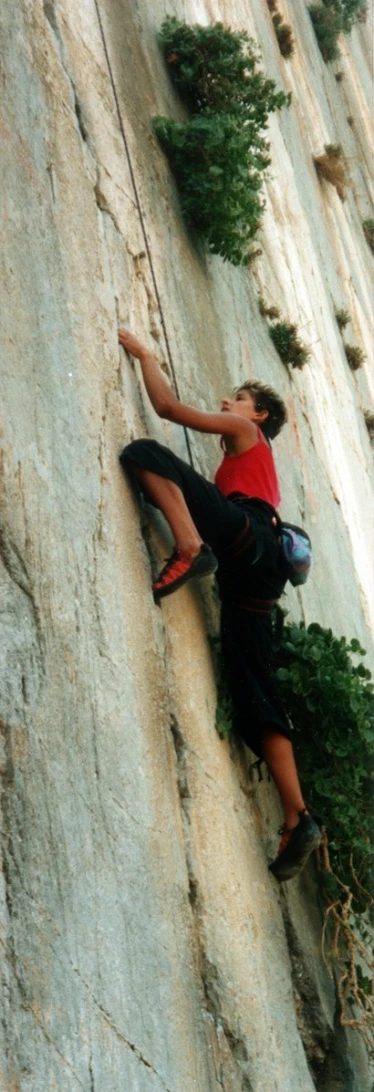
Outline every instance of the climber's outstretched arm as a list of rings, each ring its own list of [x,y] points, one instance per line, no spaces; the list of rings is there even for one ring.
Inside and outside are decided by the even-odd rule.
[[[226,436],[242,436],[246,438],[248,447],[257,442],[257,432],[255,424],[251,421],[229,411],[214,413],[207,413],[186,405],[177,399],[170,387],[158,364],[155,356],[130,332],[121,328],[119,332],[119,341],[126,351],[130,353],[139,360],[146,389],[156,413],[161,417],[198,431]]]
[[[176,400],[168,382],[157,362],[156,358],[153,353],[149,350],[131,333],[122,328],[118,332],[119,341],[126,351],[130,353],[139,360],[146,389],[153,406],[159,416],[165,416]]]

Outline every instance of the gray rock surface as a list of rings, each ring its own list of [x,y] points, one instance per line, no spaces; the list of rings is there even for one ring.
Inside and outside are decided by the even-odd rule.
[[[163,556],[165,533],[141,516],[117,457],[125,441],[146,434],[165,438],[185,457],[184,432],[157,420],[131,366],[117,346],[117,322],[131,325],[175,369],[182,398],[207,408],[249,372],[279,388],[290,410],[290,425],[276,444],[286,518],[306,521],[316,545],[314,579],[286,597],[291,617],[320,622],[361,641],[372,654],[373,593],[370,568],[371,451],[362,411],[370,406],[370,254],[360,222],[371,214],[368,128],[369,26],[359,26],[342,45],[343,83],[321,60],[305,5],[281,3],[297,37],[295,58],[286,64],[279,54],[265,0],[175,2],[172,12],[191,21],[223,18],[235,28],[246,27],[260,43],[267,72],[293,94],[291,109],[271,119],[272,160],[259,259],[249,274],[195,249],[181,221],[171,172],[149,128],[152,115],[180,112],[157,47],[156,32],[168,8],[161,2],[117,0],[22,0],[5,6],[1,17],[3,205],[1,250],[2,380],[0,539],[0,709],[2,858],[0,916],[3,1007],[0,1029],[0,1092],[310,1092],[369,1092],[369,1079],[362,1045],[336,1026],[334,990],[320,957],[320,922],[309,880],[296,881],[283,899],[266,868],[276,844],[279,807],[273,788],[248,776],[249,757],[219,740],[215,730],[215,686],[207,630],[215,625],[211,590],[184,589],[158,609],[151,600],[149,557]],[[313,355],[303,372],[288,374],[272,346],[256,300],[260,292],[299,325]],[[311,157],[336,140],[343,144],[352,181],[343,205],[332,187],[317,180]],[[334,317],[335,306],[347,307],[352,317],[352,337],[368,354],[362,370],[350,373]],[[195,462],[204,473],[214,472],[212,441],[196,434],[189,438]]]

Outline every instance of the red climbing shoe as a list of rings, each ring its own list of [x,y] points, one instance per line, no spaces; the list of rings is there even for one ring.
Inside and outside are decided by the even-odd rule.
[[[312,852],[321,843],[322,832],[315,818],[304,812],[300,812],[299,822],[295,828],[289,830],[282,826],[279,832],[282,836],[277,856],[274,861],[270,864],[269,869],[277,880],[281,882],[291,879],[299,873],[304,867],[308,858]]]
[[[196,577],[201,577],[215,572],[218,566],[218,562],[209,545],[203,544],[198,554],[194,557],[189,553],[176,549],[169,559],[152,586],[154,595],[156,601],[172,593],[189,580]]]

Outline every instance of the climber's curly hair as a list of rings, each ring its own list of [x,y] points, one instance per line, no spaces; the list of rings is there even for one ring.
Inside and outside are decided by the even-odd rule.
[[[249,380],[235,389],[235,394],[242,390],[247,390],[252,394],[255,400],[255,406],[257,411],[268,410],[268,416],[260,426],[265,436],[269,439],[274,439],[278,434],[288,418],[286,406],[278,394],[270,387],[257,380]]]

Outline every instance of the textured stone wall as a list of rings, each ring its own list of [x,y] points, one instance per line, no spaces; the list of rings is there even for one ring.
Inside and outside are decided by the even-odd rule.
[[[316,547],[314,576],[302,592],[290,591],[286,603],[292,617],[319,621],[371,648],[370,623],[374,611],[370,564],[371,452],[362,410],[370,406],[370,254],[360,225],[370,208],[368,26],[360,26],[342,46],[342,83],[321,60],[304,3],[281,5],[294,27],[297,50],[286,64],[279,55],[266,2],[131,3],[127,0],[21,0],[3,9],[1,130],[3,168],[1,242],[2,378],[0,538],[0,709],[2,857],[0,919],[3,1008],[0,1029],[0,1092],[220,1092],[367,1092],[369,1079],[361,1043],[337,1027],[334,990],[320,956],[320,924],[311,873],[279,891],[266,866],[277,844],[278,802],[270,784],[255,782],[242,748],[219,741],[214,725],[215,686],[207,631],[213,632],[217,619],[211,588],[183,590],[156,609],[150,593],[151,562],[163,556],[167,535],[139,510],[118,466],[118,454],[126,440],[146,433],[164,438],[185,456],[184,432],[157,420],[132,369],[117,345],[117,322],[131,325],[168,362],[155,280],[181,396],[207,409],[219,404],[219,397],[250,373],[277,386],[289,406],[290,424],[276,444],[286,516],[309,526]],[[221,18],[260,41],[267,72],[293,94],[292,107],[271,119],[272,161],[259,259],[251,271],[235,270],[195,248],[180,219],[173,179],[150,129],[151,115],[180,112],[156,44],[156,31],[166,13],[204,22]],[[256,303],[259,292],[299,324],[313,355],[303,371],[289,375],[276,355]],[[318,182],[311,157],[336,140],[345,147],[351,182],[344,205],[329,184]],[[366,365],[354,375],[347,366],[333,306],[349,308],[354,336],[367,353]],[[195,465],[210,474],[218,458],[218,440],[190,436]],[[122,133],[102,35],[104,35],[123,126]]]

